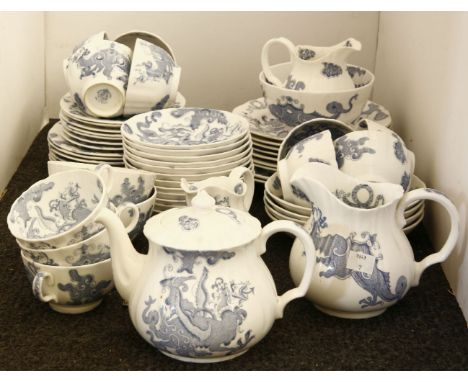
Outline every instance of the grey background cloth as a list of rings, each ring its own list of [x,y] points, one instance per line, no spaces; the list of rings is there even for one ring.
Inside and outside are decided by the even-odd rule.
[[[33,297],[21,260],[19,250],[6,225],[6,218],[11,205],[18,196],[34,182],[47,176],[47,132],[52,123],[38,136],[9,185],[0,205],[0,370],[468,370],[468,330],[462,314],[439,265],[429,268],[423,275],[419,286],[410,290],[404,299],[378,317],[365,320],[348,320],[331,317],[320,312],[306,299],[295,300],[286,307],[283,319],[277,320],[266,337],[245,354],[234,360],[222,363],[200,365],[180,362],[165,356],[149,345],[133,328],[128,312],[114,289],[94,311],[75,316],[56,313]],[[285,234],[277,234],[270,239],[263,258],[272,273],[280,294],[293,287],[289,274],[288,258],[293,239]],[[422,258],[433,250],[421,224],[409,237],[417,258]],[[263,187],[257,183],[252,213],[265,225],[270,222],[263,209]],[[143,252],[148,246],[142,234],[135,242],[136,248]]]

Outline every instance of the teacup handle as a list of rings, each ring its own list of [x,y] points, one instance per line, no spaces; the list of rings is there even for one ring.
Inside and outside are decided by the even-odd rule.
[[[132,210],[133,212],[130,223],[125,227],[127,233],[130,233],[136,226],[139,220],[139,212],[140,214],[138,207],[133,203],[129,202],[125,202],[116,208],[116,213],[119,217],[121,219],[120,217],[123,212],[127,210]]]
[[[246,193],[243,202],[245,211],[249,211],[250,207],[252,203],[255,189],[255,185],[253,173],[249,168],[240,166],[233,169],[229,174],[229,178],[236,180],[240,180],[242,179],[246,186]]]
[[[266,243],[270,236],[279,232],[287,232],[297,237],[301,242],[305,250],[306,258],[305,270],[300,284],[296,287],[286,292],[278,298],[275,318],[282,318],[285,306],[291,301],[297,298],[303,297],[306,293],[310,285],[315,264],[315,249],[311,237],[304,228],[293,222],[285,220],[279,220],[270,223],[263,228],[259,241],[260,245],[259,250],[262,255],[266,250]]]
[[[106,187],[106,192],[107,194],[112,186],[113,180],[113,175],[112,168],[109,164],[105,163],[101,163],[103,164],[100,164],[95,167],[95,171],[102,179],[103,180]]]
[[[267,80],[273,84],[277,86],[283,86],[280,80],[275,76],[271,70],[271,66],[269,60],[269,53],[270,47],[274,44],[281,44],[287,47],[290,56],[290,60],[293,64],[296,53],[296,48],[293,43],[289,40],[283,37],[273,38],[266,42],[262,49],[261,58],[262,69]]]
[[[51,302],[49,301],[56,302],[57,300],[57,296],[52,294],[45,294],[43,290],[43,285],[44,281],[49,280],[48,284],[52,286],[54,282],[53,275],[46,272],[38,272],[35,276],[32,283],[32,292],[36,298],[43,302]]]
[[[397,221],[401,228],[405,225],[404,210],[411,203],[418,200],[431,200],[440,203],[447,211],[450,217],[451,225],[450,231],[447,240],[441,249],[437,252],[427,256],[422,260],[418,262],[414,262],[415,268],[414,277],[412,281],[412,286],[418,286],[420,278],[425,269],[431,265],[445,261],[456,245],[459,235],[459,217],[457,209],[449,199],[438,191],[430,188],[422,188],[408,192],[401,200],[398,205],[396,213]]]

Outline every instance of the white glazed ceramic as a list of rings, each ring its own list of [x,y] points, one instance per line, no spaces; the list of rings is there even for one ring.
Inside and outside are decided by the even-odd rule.
[[[261,60],[263,72],[267,80],[278,87],[313,93],[320,92],[331,92],[354,89],[354,82],[351,74],[347,69],[347,58],[352,53],[361,50],[361,43],[353,38],[349,38],[346,40],[333,46],[326,47],[322,47],[302,45],[296,46],[289,40],[283,37],[270,39],[262,48]],[[278,78],[270,68],[269,55],[270,47],[275,44],[279,44],[284,46],[288,51],[292,65],[286,80]]]
[[[364,107],[369,99],[375,77],[369,70],[360,67],[348,65],[348,72],[351,72],[355,87],[348,90],[337,91],[333,92],[313,93],[288,89],[276,86],[267,82],[263,72],[260,73],[259,78],[268,107],[272,115],[285,124],[289,126],[296,126],[306,121],[316,118],[324,118],[337,119],[346,123],[351,123],[358,120]],[[288,62],[271,66],[272,72],[281,80],[286,80],[292,64]]]
[[[410,288],[418,285],[422,272],[430,265],[444,261],[449,255],[456,244],[459,233],[459,221],[457,209],[445,196],[433,189],[419,189],[405,193],[400,185],[372,183],[372,190],[379,186],[380,190],[369,197],[364,206],[360,203],[356,203],[353,196],[336,192],[347,187],[348,181],[343,177],[328,176],[328,185],[321,182],[312,174],[312,167],[330,167],[317,163],[302,166],[292,178],[292,185],[301,190],[311,203],[312,213],[305,227],[313,240],[317,258],[311,285],[306,297],[313,302],[317,308],[330,315],[346,318],[366,318],[376,316],[384,312],[387,308],[403,298]],[[451,223],[450,232],[447,240],[440,251],[427,257],[419,262],[414,261],[413,251],[402,229],[405,223],[404,211],[410,202],[425,199],[438,202],[448,211]],[[300,243],[296,241],[291,251],[290,264],[291,275],[295,283],[299,282],[303,273],[307,268],[302,254],[303,250]]]
[[[242,117],[228,112],[211,109],[193,108],[181,108],[177,109],[169,108],[140,114],[129,119],[123,124],[121,130],[123,137],[132,142],[136,142],[144,146],[159,148],[182,149],[192,146],[199,148],[220,146],[237,141],[249,131],[248,121]]]
[[[123,224],[108,211],[104,211],[97,219],[109,230],[111,242],[113,274],[117,289],[123,299],[129,302],[129,311],[132,322],[136,329],[145,340],[164,354],[182,361],[195,362],[217,362],[231,359],[242,354],[264,337],[270,329],[275,319],[282,317],[285,305],[291,300],[303,296],[308,287],[315,262],[312,251],[312,241],[304,230],[291,222],[274,222],[262,229],[259,221],[243,211],[216,206],[214,200],[203,190],[192,202],[192,207],[168,210],[153,217],[145,224],[144,233],[149,241],[149,253],[145,256],[136,253],[127,236],[123,234]],[[298,288],[278,297],[271,275],[260,256],[266,249],[266,241],[273,234],[282,231],[289,232],[303,241],[307,259],[307,269]]]
[[[54,266],[37,263],[30,260],[22,254],[23,263],[29,280],[32,284],[32,290],[35,297],[41,301],[48,303],[51,308],[57,312],[69,314],[78,314],[87,312],[97,307],[101,302],[103,297],[114,288],[111,259],[106,260],[92,264],[80,266]]]
[[[108,205],[107,187],[101,175],[105,175],[109,183],[108,166],[100,169],[100,174],[85,170],[75,170],[54,174],[33,184],[13,203],[7,218],[8,226],[12,235],[20,241],[23,246],[35,249],[61,247],[86,239],[102,229],[102,226],[94,222],[96,215]]]
[[[150,32],[146,31],[136,30],[132,30],[119,35],[114,39],[117,42],[123,44],[127,46],[133,50],[137,39],[145,40],[157,46],[162,48],[167,51],[175,62],[176,62],[175,56],[173,51],[169,44],[160,36]]]
[[[411,176],[414,170],[415,164],[414,154],[407,149],[403,141],[397,134],[386,128],[368,120],[368,126],[375,125],[380,126],[377,128],[370,128],[366,130],[354,131],[335,140],[336,159],[339,167],[342,172],[365,181],[380,182],[389,182],[402,185],[405,191],[409,189]]]
[[[185,178],[181,179],[181,187],[185,192],[187,205],[190,206],[193,198],[202,190],[206,191],[215,201],[216,205],[233,208],[245,211],[249,210],[252,203],[254,192],[254,179],[252,171],[245,167],[237,167],[230,172],[229,176],[213,177],[202,181],[189,183]]]
[[[127,46],[111,41],[98,39],[86,42],[74,52],[68,61],[65,69],[67,82],[71,93],[75,95],[75,99],[82,104],[82,108],[88,113],[95,116],[107,118],[122,115],[125,99],[125,89],[127,85],[130,67],[131,51]]]
[[[141,233],[146,222],[152,215],[153,209],[155,202],[156,198],[159,194],[157,190],[155,186],[152,193],[149,198],[135,205],[138,210],[138,220],[135,227],[129,231],[129,235],[130,239],[134,239]],[[128,226],[131,222],[134,217],[135,211],[131,209],[126,209],[120,216],[122,222],[124,226]]]
[[[162,109],[173,103],[177,94],[181,72],[181,68],[176,65],[167,51],[145,40],[137,39],[134,47],[129,77],[124,110],[124,115],[131,115],[138,114],[154,110]]]
[[[155,173],[142,170],[131,169],[127,168],[112,167],[108,170],[111,174],[111,183],[108,188],[108,192],[109,200],[117,207],[124,203],[129,202],[137,204],[148,199],[149,196],[153,193],[153,189],[157,176]],[[92,171],[96,169],[96,166],[82,163],[67,162],[61,161],[48,161],[48,171],[50,175],[63,171],[68,171],[72,169],[84,169]]]

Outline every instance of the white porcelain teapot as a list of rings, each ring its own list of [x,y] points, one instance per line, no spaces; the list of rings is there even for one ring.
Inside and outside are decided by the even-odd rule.
[[[316,252],[316,265],[313,278],[306,296],[322,311],[331,315],[346,318],[366,318],[376,316],[382,313],[390,306],[401,300],[412,286],[417,286],[422,273],[429,266],[443,261],[448,257],[455,246],[459,235],[459,222],[458,213],[453,203],[435,189],[423,188],[404,193],[402,187],[396,184],[364,182],[342,173],[338,169],[319,163],[308,163],[299,168],[290,181],[310,203],[312,210],[311,216],[305,225],[313,241]],[[422,199],[439,202],[447,210],[451,222],[450,233],[442,249],[419,262],[415,261],[411,246],[402,229],[405,224],[404,211],[409,204]],[[301,243],[296,240],[292,247],[290,261],[290,270],[294,282],[298,283],[307,267]]]
[[[202,190],[192,201],[192,207],[167,210],[149,219],[144,228],[144,233],[149,241],[149,251],[147,257],[135,251],[121,222],[110,211],[104,210],[97,220],[106,226],[110,237],[113,273],[116,288],[124,300],[128,301],[131,319],[136,329],[145,340],[165,354],[182,361],[195,362],[215,362],[227,360],[240,355],[263,338],[270,329],[275,319],[282,317],[284,308],[288,302],[305,294],[310,283],[315,261],[311,239],[303,228],[289,221],[275,221],[262,229],[259,221],[244,211],[216,206],[214,199]],[[267,240],[272,234],[283,231],[296,235],[303,244],[306,254],[306,270],[298,287],[278,297],[272,276],[259,255],[265,252]]]
[[[349,38],[342,42],[333,46],[327,47],[308,46],[306,45],[295,46],[291,41],[283,37],[270,39],[263,47],[261,57],[262,69],[268,81],[274,85],[300,91],[315,92],[332,92],[352,89],[355,87],[352,78],[352,73],[348,72],[347,64],[346,60],[351,53],[361,50],[361,43],[353,38]],[[282,82],[273,74],[269,60],[269,53],[270,47],[274,44],[283,44],[288,50],[292,64],[291,72],[287,78],[286,82]]]
[[[245,167],[240,166],[233,169],[228,176],[211,177],[202,181],[194,182],[189,182],[184,178],[181,179],[181,188],[186,192],[186,197],[187,205],[190,206],[192,200],[201,190],[205,190],[210,196],[214,198],[217,205],[248,211],[251,205],[253,199],[255,186],[254,182],[254,178],[251,170]]]

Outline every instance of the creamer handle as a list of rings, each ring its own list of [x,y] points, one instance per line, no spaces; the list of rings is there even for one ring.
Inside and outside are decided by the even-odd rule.
[[[245,211],[249,211],[253,199],[255,187],[254,178],[252,171],[246,167],[241,166],[233,169],[229,174],[229,178],[236,180],[241,180],[241,177],[246,186],[246,191],[244,199],[244,207]]]
[[[314,267],[315,265],[315,251],[311,237],[304,228],[293,222],[285,220],[279,220],[270,223],[263,228],[260,239],[260,246],[259,250],[262,255],[266,250],[266,243],[270,236],[279,232],[287,232],[297,237],[301,242],[304,248],[306,256],[305,272],[300,283],[297,287],[286,292],[282,295],[278,296],[276,312],[276,318],[282,318],[284,309],[287,304],[294,299],[302,297],[305,295],[310,285]]]
[[[440,203],[447,211],[449,215],[451,223],[450,231],[446,241],[442,248],[437,252],[427,256],[422,260],[418,262],[414,262],[415,266],[414,277],[412,281],[412,286],[417,286],[424,270],[431,265],[445,261],[456,245],[459,235],[459,217],[457,209],[449,199],[438,191],[428,188],[422,188],[408,192],[399,202],[396,213],[397,221],[401,229],[405,224],[404,211],[407,206],[414,201],[423,200],[431,200]]]
[[[262,49],[261,58],[262,69],[267,80],[274,85],[279,86],[283,86],[280,80],[273,74],[271,70],[271,66],[269,60],[269,52],[270,48],[273,44],[278,43],[283,45],[287,48],[290,55],[290,60],[293,64],[296,53],[296,48],[293,43],[289,40],[283,37],[273,38],[266,42]]]

